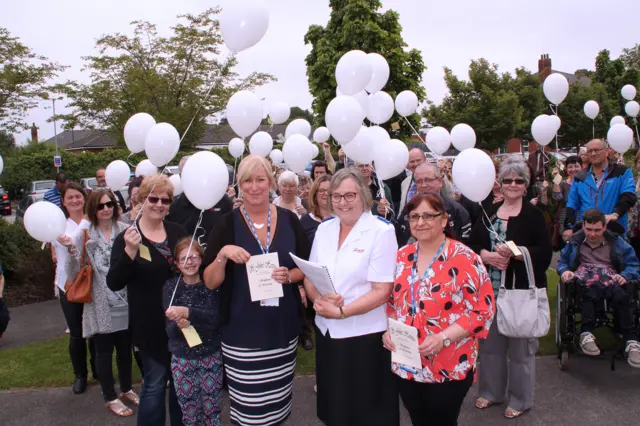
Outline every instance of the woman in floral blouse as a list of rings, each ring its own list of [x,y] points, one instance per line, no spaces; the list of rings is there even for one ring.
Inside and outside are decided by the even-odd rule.
[[[418,370],[396,363],[392,363],[392,370],[398,376],[398,388],[404,404],[408,410],[413,424],[422,424],[427,420],[441,426],[456,425],[462,403],[473,382],[477,359],[478,339],[486,337],[494,315],[494,299],[489,276],[479,257],[470,249],[461,243],[449,238],[448,219],[442,198],[437,195],[416,195],[408,205],[408,215],[411,231],[417,242],[401,248],[398,253],[395,284],[387,308],[389,317],[417,328],[422,367]],[[383,344],[389,351],[396,351],[388,332],[383,337]]]

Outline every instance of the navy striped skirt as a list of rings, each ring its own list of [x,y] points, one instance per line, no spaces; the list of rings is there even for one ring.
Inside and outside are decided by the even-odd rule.
[[[297,336],[287,347],[269,350],[240,348],[222,344],[224,368],[229,390],[230,402],[230,415],[232,424],[246,426],[262,426],[277,425],[283,422],[291,414],[293,380],[296,368]]]

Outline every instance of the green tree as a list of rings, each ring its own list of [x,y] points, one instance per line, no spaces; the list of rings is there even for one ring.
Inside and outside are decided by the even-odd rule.
[[[183,143],[183,147],[193,146],[204,133],[207,118],[223,111],[230,96],[238,90],[251,89],[273,80],[272,75],[256,72],[241,80],[234,70],[237,60],[235,56],[224,58],[220,56],[220,48],[223,42],[217,17],[220,8],[211,8],[198,15],[187,14],[178,16],[179,22],[171,28],[173,32],[168,38],[159,36],[155,25],[145,21],[133,21],[133,36],[117,33],[101,37],[96,44],[100,55],[85,57],[85,68],[90,71],[91,83],[69,82],[56,88],[71,99],[70,106],[74,112],[58,117],[84,128],[98,128],[111,131],[122,143],[124,126],[131,115],[140,112],[150,113],[159,122],[168,122],[175,126],[180,134],[184,133],[193,118],[193,123]]]
[[[6,28],[0,27],[0,126],[7,131],[12,132],[18,131],[29,127],[24,118],[29,110],[38,106],[37,98],[48,99],[49,92],[46,86],[47,82],[65,68],[57,63],[50,61],[45,57],[35,53],[28,47],[20,42],[19,37],[13,37]]]
[[[15,140],[14,136],[3,130],[0,130],[0,155],[7,156],[15,147]]]
[[[304,40],[306,44],[310,44],[312,49],[306,60],[310,91],[314,97],[313,109],[318,120],[322,123],[327,106],[335,96],[337,85],[335,77],[335,70],[340,57],[346,52],[357,49],[370,53],[379,53],[388,61],[390,69],[390,78],[384,90],[394,98],[399,93],[405,90],[413,90],[421,101],[425,98],[425,91],[420,85],[425,68],[421,52],[415,49],[405,50],[407,46],[401,35],[402,28],[399,22],[399,14],[391,9],[384,13],[378,12],[382,5],[380,0],[330,0],[329,4],[332,9],[329,21],[325,27],[314,25],[310,26]],[[399,132],[393,132],[394,137],[409,137],[412,133],[410,128],[404,124]],[[409,119],[414,127],[419,126],[420,117],[416,114]],[[389,122],[399,121],[400,117],[396,113]]]

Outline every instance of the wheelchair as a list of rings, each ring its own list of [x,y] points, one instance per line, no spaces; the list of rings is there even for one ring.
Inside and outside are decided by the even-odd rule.
[[[570,356],[581,353],[580,348],[580,330],[581,320],[577,317],[580,313],[581,300],[578,285],[575,281],[564,283],[559,279],[558,286],[555,334],[557,349],[558,365],[561,371],[568,369]],[[611,329],[618,343],[618,348],[611,357],[611,370],[615,372],[615,360],[620,356],[625,359],[625,343],[617,326],[616,316],[605,300],[601,300],[596,305],[596,321],[595,328],[607,327]],[[627,281],[625,286],[632,299],[631,305],[634,329],[640,331],[640,280]]]

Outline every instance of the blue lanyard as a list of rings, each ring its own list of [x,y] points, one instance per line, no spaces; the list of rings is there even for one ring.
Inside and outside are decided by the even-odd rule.
[[[257,234],[257,232],[248,214],[244,205],[243,204],[242,209],[243,213],[255,238],[258,243],[261,250],[263,254],[267,254],[269,251],[271,240],[271,235],[270,231],[271,227],[271,208],[269,205],[269,209],[267,221],[267,232],[266,249],[262,244]]]
[[[412,278],[410,286],[411,288],[411,299],[412,311],[411,313],[412,317],[415,317],[417,311],[416,306],[416,300],[414,287],[415,283],[415,279],[417,274],[417,263],[419,255],[419,245],[420,244],[416,243],[416,251],[414,260],[412,268]],[[444,248],[447,239],[445,239],[439,248],[428,267],[425,270],[422,279],[420,283],[426,279],[428,273],[439,256]]]

